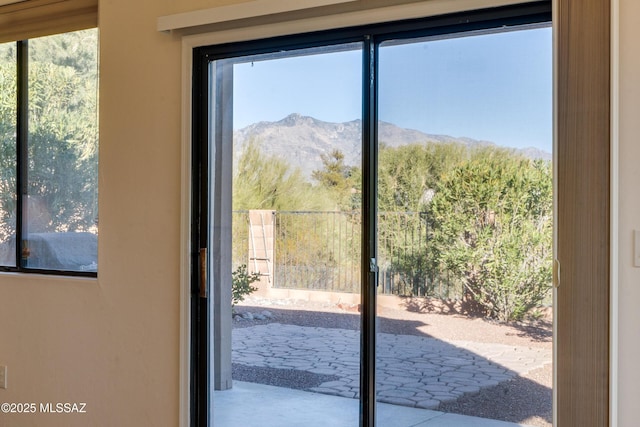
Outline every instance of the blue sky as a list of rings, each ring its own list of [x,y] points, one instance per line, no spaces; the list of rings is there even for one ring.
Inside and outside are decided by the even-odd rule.
[[[552,45],[550,27],[403,44],[382,45],[380,49],[380,104],[379,111],[380,119],[405,127],[430,133],[492,141],[500,145],[515,147],[536,147],[551,153],[552,139]],[[240,128],[259,121],[277,121],[294,112],[331,122],[350,121],[361,117],[361,52],[357,50],[345,51],[237,64],[234,69],[234,128]]]

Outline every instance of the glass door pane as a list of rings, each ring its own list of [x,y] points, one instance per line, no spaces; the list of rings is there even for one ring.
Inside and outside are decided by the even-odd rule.
[[[212,285],[222,303],[213,306],[213,421],[215,426],[264,425],[293,426],[357,426],[359,415],[360,323],[360,278],[362,103],[362,44],[352,44],[288,51],[217,60],[210,63],[211,109],[210,125],[211,215]]]
[[[550,427],[552,419],[552,342],[551,313],[552,195],[551,154],[552,140],[551,29],[546,27],[432,39],[395,40],[382,43],[379,49],[378,263],[379,267],[377,358],[377,390],[380,415],[399,405],[447,412],[446,417],[472,416]],[[463,421],[451,419],[450,425],[461,425]],[[469,419],[469,425],[479,425],[480,420]]]

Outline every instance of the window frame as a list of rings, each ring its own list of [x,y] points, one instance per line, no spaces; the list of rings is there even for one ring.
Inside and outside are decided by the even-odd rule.
[[[97,278],[99,270],[91,271],[26,267],[22,254],[25,248],[25,220],[25,205],[28,195],[28,178],[29,158],[28,151],[29,127],[29,39],[15,41],[16,49],[16,99],[17,103],[16,114],[16,184],[15,189],[16,211],[15,240],[15,257],[13,265],[0,266],[0,272],[8,272],[60,276]]]

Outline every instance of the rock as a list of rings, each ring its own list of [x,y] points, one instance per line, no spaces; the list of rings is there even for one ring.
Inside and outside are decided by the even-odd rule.
[[[274,315],[269,311],[267,310],[265,310],[261,312],[261,315],[266,319],[273,319],[274,317]]]
[[[241,315],[244,320],[254,320],[254,318],[253,314],[249,312],[246,312]]]

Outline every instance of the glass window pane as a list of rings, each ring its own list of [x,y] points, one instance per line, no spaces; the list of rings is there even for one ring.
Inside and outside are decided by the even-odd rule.
[[[380,47],[378,219],[378,241],[380,269],[380,293],[404,297],[407,311],[383,306],[385,298],[379,298],[377,350],[378,402],[549,427],[552,420],[551,238],[552,189],[551,166],[552,116],[551,29],[547,27],[435,39],[420,39],[386,42]],[[469,425],[492,425],[488,421],[468,419]],[[388,405],[378,405],[381,416],[391,409]],[[519,326],[522,320],[532,323],[526,331]]]
[[[17,74],[16,43],[5,43],[0,45],[0,266],[15,266],[16,202],[16,129],[17,89],[16,78]]]
[[[29,40],[29,118],[27,192],[24,215],[25,267],[43,269],[79,271],[97,271],[98,197],[97,177],[98,155],[97,103],[97,29],[92,29]]]

